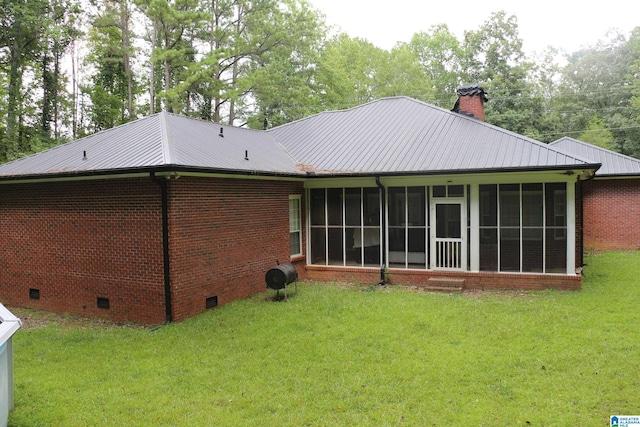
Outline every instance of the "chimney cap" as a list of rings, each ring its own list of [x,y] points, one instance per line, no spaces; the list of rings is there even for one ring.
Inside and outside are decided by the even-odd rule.
[[[466,86],[462,86],[457,88],[456,92],[458,96],[467,96],[480,95],[483,101],[483,102],[487,102],[488,98],[484,90],[481,86],[477,85],[470,85]]]

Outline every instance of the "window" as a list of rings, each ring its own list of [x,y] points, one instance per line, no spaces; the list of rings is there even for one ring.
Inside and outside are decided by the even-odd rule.
[[[302,254],[302,243],[301,220],[301,199],[299,195],[294,196],[289,196],[289,214],[290,236],[290,252],[291,256],[298,256]]]

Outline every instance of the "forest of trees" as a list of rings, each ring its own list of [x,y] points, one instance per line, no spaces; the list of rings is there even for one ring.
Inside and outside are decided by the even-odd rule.
[[[548,143],[566,135],[640,158],[640,26],[629,35],[608,34],[603,41],[577,52],[560,52],[551,48],[531,59],[523,51],[516,17],[496,11],[476,30],[467,30],[460,40],[443,24],[428,28],[387,52],[364,40],[330,32],[323,15],[303,0],[0,0],[0,162],[11,160],[160,111],[166,111],[232,125],[265,129],[323,111],[348,108],[380,97],[406,95],[450,110],[454,106],[456,87],[473,83],[483,86],[490,99],[486,106],[487,122]]]

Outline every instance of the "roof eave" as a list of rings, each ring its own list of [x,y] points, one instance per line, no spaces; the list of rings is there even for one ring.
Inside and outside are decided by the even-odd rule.
[[[166,173],[187,173],[210,174],[218,174],[246,176],[284,177],[299,178],[306,176],[302,173],[296,173],[281,171],[237,170],[214,168],[196,167],[170,164],[168,165],[150,166],[131,168],[94,170],[89,171],[55,172],[51,173],[35,174],[5,175],[0,177],[0,184],[35,181],[49,181],[83,179],[97,179],[109,177],[114,177],[143,176],[153,173],[159,174]]]
[[[355,172],[351,171],[339,172],[323,171],[307,172],[306,177],[323,178],[350,177],[368,177],[385,176],[389,177],[394,176],[422,176],[449,175],[472,174],[512,173],[517,172],[543,172],[564,171],[569,172],[582,171],[582,174],[593,176],[597,170],[601,167],[601,164],[569,165],[521,168],[523,167],[513,167],[482,169],[455,169],[431,171],[424,170],[420,171],[390,171]]]

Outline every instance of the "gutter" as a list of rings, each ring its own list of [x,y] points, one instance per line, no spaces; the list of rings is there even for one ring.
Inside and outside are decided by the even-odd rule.
[[[386,214],[385,216],[386,208],[386,188],[381,184],[380,176],[376,176],[375,181],[380,191],[381,205],[381,218],[382,222],[381,227],[381,248],[382,252],[381,257],[380,278],[379,285],[384,287],[385,283],[385,279],[386,261],[385,256],[387,252],[386,237]]]
[[[600,163],[591,164],[587,163],[581,165],[570,165],[547,167],[533,167],[529,168],[509,167],[490,169],[460,169],[420,171],[364,172],[349,171],[343,172],[328,171],[306,172],[265,171],[253,170],[237,170],[187,166],[171,164],[152,166],[135,167],[123,169],[108,169],[73,171],[60,171],[44,173],[11,175],[11,174],[0,175],[0,184],[20,183],[55,180],[76,179],[101,179],[107,177],[114,177],[120,175],[124,177],[133,174],[139,174],[143,176],[156,173],[187,173],[220,174],[231,176],[277,178],[294,179],[356,177],[371,177],[424,176],[470,174],[508,173],[513,172],[544,172],[586,170],[593,170],[594,174],[601,167]]]
[[[168,188],[167,181],[156,176],[155,172],[151,172],[150,175],[151,180],[159,185],[161,190],[162,218],[163,261],[164,271],[165,309],[165,324],[171,323],[172,319],[172,301],[171,288],[170,267],[169,244],[169,226],[168,203]]]

